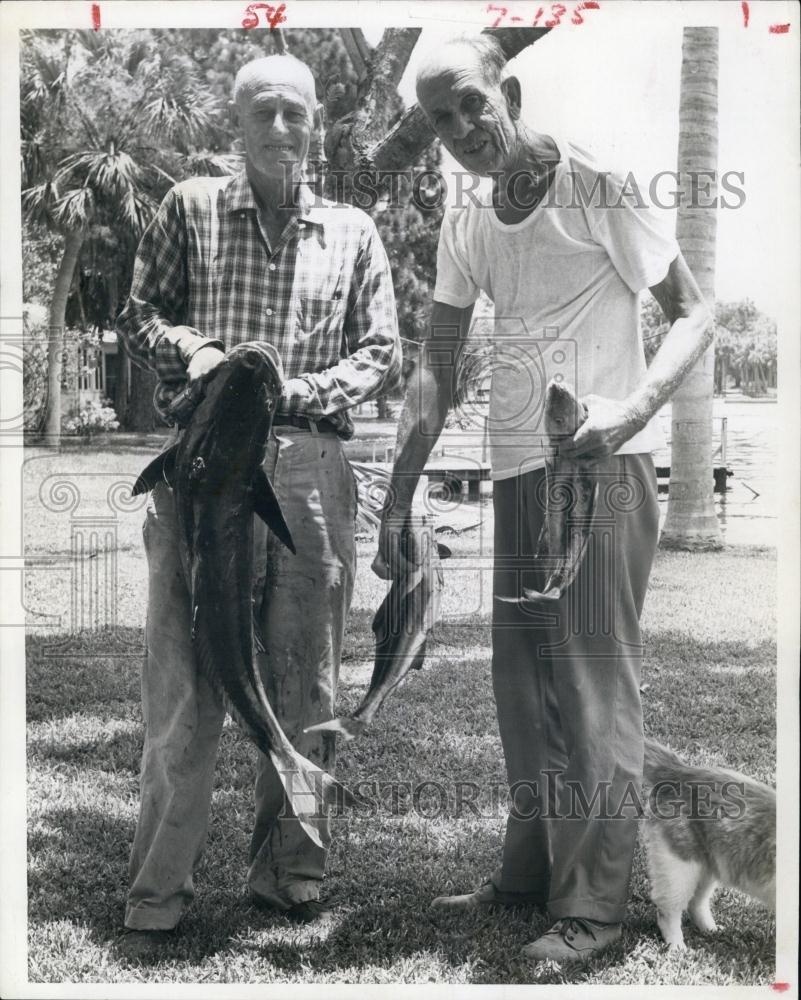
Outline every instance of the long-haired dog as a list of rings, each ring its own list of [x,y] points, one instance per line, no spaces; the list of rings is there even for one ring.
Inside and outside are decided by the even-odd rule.
[[[775,910],[775,854],[776,794],[773,788],[733,771],[716,768],[689,766],[670,750],[647,738],[645,745],[644,783],[647,799],[643,828],[651,887],[651,897],[657,908],[657,921],[664,940],[670,947],[684,948],[681,921],[685,908],[699,931],[710,932],[717,929],[709,903],[717,885],[740,889]]]

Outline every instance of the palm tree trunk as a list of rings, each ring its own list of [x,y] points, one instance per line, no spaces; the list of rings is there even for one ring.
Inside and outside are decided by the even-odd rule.
[[[708,177],[716,176],[718,139],[718,29],[710,27],[685,27],[683,37],[679,129],[678,171],[680,175],[681,199],[677,216],[677,240],[711,310],[715,302],[716,183],[707,181]],[[714,505],[713,484],[713,409],[714,349],[712,345],[691,371],[672,400],[672,440],[668,511],[660,543],[662,547],[694,550],[722,548],[723,544]],[[691,172],[702,172],[702,178],[693,182]]]
[[[61,416],[61,381],[63,342],[65,326],[66,305],[84,235],[79,231],[70,231],[65,234],[65,246],[58,268],[50,310],[47,362],[47,407],[44,432],[49,443],[57,444],[60,436]]]

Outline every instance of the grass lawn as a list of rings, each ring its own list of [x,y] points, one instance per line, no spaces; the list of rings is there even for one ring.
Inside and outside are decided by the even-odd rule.
[[[255,749],[227,724],[220,748],[207,849],[196,876],[197,898],[182,922],[183,933],[155,966],[118,962],[111,946],[121,927],[129,852],[138,804],[138,771],[143,731],[137,690],[144,592],[138,514],[120,516],[120,626],[116,632],[30,632],[27,645],[29,808],[29,978],[37,982],[260,982],[696,984],[772,983],[776,925],[765,909],[734,892],[720,892],[713,905],[720,930],[708,939],[687,928],[688,953],[670,957],[661,944],[638,850],[624,935],[620,943],[584,968],[519,963],[518,949],[545,929],[545,916],[520,908],[495,917],[433,918],[426,910],[433,895],[475,887],[498,863],[505,813],[504,770],[490,683],[485,526],[453,539],[455,554],[446,594],[445,619],[425,668],[393,697],[363,740],[340,746],[338,775],[348,784],[376,781],[379,805],[375,813],[340,817],[329,863],[328,894],[339,903],[336,920],[322,934],[256,910],[247,903],[244,881],[252,807]],[[771,782],[775,766],[775,555],[771,550],[733,548],[717,555],[658,554],[643,621],[647,645],[644,698],[646,730],[697,762],[720,762]],[[340,691],[341,709],[355,709],[369,679],[372,644],[369,622],[384,590],[368,571],[374,544],[362,543],[358,586],[347,635]],[[54,551],[62,544],[33,500],[47,466],[26,479],[26,550],[34,555]],[[28,591],[33,611],[57,604],[65,583],[57,572],[41,573]],[[469,806],[477,784],[479,815]]]

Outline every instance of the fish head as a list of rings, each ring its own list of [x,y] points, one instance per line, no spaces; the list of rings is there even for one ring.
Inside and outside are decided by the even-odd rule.
[[[545,408],[545,428],[549,439],[562,439],[573,436],[586,418],[586,408],[579,400],[571,386],[562,381],[551,380],[547,386]]]
[[[183,438],[178,466],[178,477],[192,493],[217,492],[235,470],[254,467],[262,458],[276,407],[282,391],[282,368],[279,355],[272,345],[255,342],[238,345],[228,352],[224,360],[211,371],[203,399],[193,414]]]
[[[283,381],[281,360],[275,348],[269,344],[253,342],[235,346],[226,356],[225,368],[213,384],[214,396],[213,407],[217,445],[233,454],[239,453],[247,443],[263,446],[272,421],[272,417],[281,394]]]

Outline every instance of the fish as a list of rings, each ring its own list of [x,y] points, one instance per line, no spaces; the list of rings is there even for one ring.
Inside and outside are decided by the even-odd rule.
[[[444,578],[441,560],[450,557],[450,549],[436,540],[431,524],[411,523],[406,524],[401,533],[401,552],[405,560],[405,569],[394,581],[375,615],[372,624],[376,647],[373,672],[368,690],[360,705],[351,716],[340,717],[311,726],[304,731],[331,731],[341,734],[347,740],[361,736],[370,724],[389,695],[404,682],[410,670],[422,668],[429,635],[439,617]]]
[[[510,603],[553,603],[559,601],[575,579],[584,557],[592,530],[598,498],[599,485],[597,477],[587,463],[559,457],[559,445],[572,438],[587,418],[587,409],[578,399],[571,386],[562,381],[552,380],[547,385],[544,413],[545,430],[553,455],[546,460],[546,515],[538,540],[535,559],[545,563],[548,573],[542,592],[523,587],[521,597],[497,596],[500,600]]]
[[[141,472],[132,489],[134,495],[150,491],[163,478],[174,490],[179,529],[179,548],[191,595],[191,641],[199,668],[243,731],[272,762],[282,782],[293,811],[307,835],[321,848],[331,842],[321,805],[358,805],[358,797],[294,749],[278,720],[266,694],[254,651],[264,652],[264,642],[253,622],[253,514],[259,516],[290,551],[295,552],[292,536],[272,486],[261,465],[282,385],[282,365],[277,350],[270,344],[252,342],[235,346],[209,374],[201,397],[177,443],[157,457]]]

